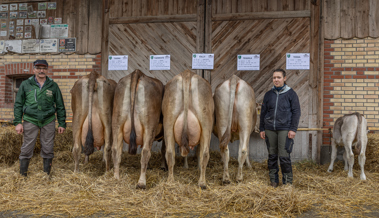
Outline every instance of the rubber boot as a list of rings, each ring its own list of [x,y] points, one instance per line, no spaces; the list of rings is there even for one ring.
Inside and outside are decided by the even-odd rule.
[[[31,159],[20,159],[20,173],[21,175],[26,177],[27,175],[28,168],[30,160]]]
[[[283,175],[282,180],[283,184],[292,184],[293,181],[292,166],[290,157],[279,157],[280,161],[281,168],[282,174]]]
[[[43,164],[44,172],[45,172],[49,175],[51,170],[52,162],[52,158],[44,158],[43,160]]]

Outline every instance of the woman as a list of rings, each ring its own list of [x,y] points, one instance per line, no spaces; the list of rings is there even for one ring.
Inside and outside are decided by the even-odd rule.
[[[285,184],[292,184],[293,178],[290,154],[292,150],[294,137],[295,137],[298,126],[301,113],[298,96],[295,91],[286,85],[286,72],[282,69],[276,69],[273,73],[273,79],[274,87],[265,94],[261,110],[260,125],[260,134],[261,138],[266,140],[267,147],[269,152],[268,163],[269,175],[272,187],[277,187],[279,182],[278,171],[279,171],[278,164],[278,159],[279,157],[283,177],[282,182]]]

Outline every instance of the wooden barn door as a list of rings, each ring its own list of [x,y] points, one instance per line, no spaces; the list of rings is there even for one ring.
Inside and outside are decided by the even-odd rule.
[[[165,84],[174,76],[180,73],[186,69],[191,69],[191,60],[192,53],[203,52],[204,44],[204,0],[193,1],[179,0],[166,1],[146,0],[111,0],[109,7],[109,32],[108,49],[109,55],[128,55],[129,59],[128,71],[109,71],[107,77],[117,81],[123,77],[131,73],[136,69],[139,69],[147,75],[158,79]],[[171,54],[171,71],[149,71],[149,55],[163,55],[166,54]],[[196,71],[201,75],[202,71]]]
[[[311,39],[311,23],[309,6],[309,1],[291,1],[295,4],[299,2],[304,4],[286,7],[269,4],[277,1],[264,0],[260,1],[232,1],[210,0],[213,4],[207,4],[206,27],[206,52],[215,54],[215,70],[205,72],[204,76],[211,84],[213,90],[221,83],[235,74],[250,84],[255,91],[257,102],[262,102],[265,93],[272,88],[272,70],[279,68],[286,69],[286,53],[310,53]],[[310,128],[309,108],[311,105],[310,70],[287,70],[287,84],[296,91],[299,97],[302,111],[299,128]],[[312,143],[309,147],[309,131],[298,131],[295,141],[295,147],[291,156],[295,161],[305,159],[312,158]],[[260,71],[237,71],[237,54],[260,54]],[[259,138],[258,134],[254,133],[251,137],[250,144],[250,158],[257,160],[267,159],[267,149],[263,140]],[[231,153],[238,153],[238,140],[230,146]],[[212,147],[216,148],[219,142],[216,138],[212,142]]]

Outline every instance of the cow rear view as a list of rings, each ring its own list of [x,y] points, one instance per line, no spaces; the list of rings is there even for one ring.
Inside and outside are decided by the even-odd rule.
[[[104,159],[106,163],[106,170],[108,171],[110,167],[110,163],[111,155],[110,151],[111,147],[111,115],[114,91],[117,83],[113,80],[107,79],[93,70],[89,75],[84,76],[76,82],[70,92],[71,92],[72,99],[71,103],[73,114],[73,136],[74,142],[73,153],[75,164],[75,172],[78,171],[80,155],[83,146],[87,162],[88,156],[94,152],[94,146],[99,150],[105,143],[104,155]]]
[[[210,84],[200,76],[188,70],[186,70],[169,81],[165,87],[165,92],[162,107],[164,131],[166,146],[166,158],[169,172],[168,179],[169,182],[174,181],[173,170],[175,162],[175,141],[180,147],[181,156],[188,156],[189,149],[193,149],[196,145],[200,144],[199,159],[200,173],[199,186],[206,189],[205,172],[209,157],[209,149],[214,118],[213,114],[214,110],[214,103],[212,97],[212,93]]]
[[[366,148],[368,139],[367,138],[367,122],[364,116],[356,112],[357,113],[348,114],[338,118],[335,123],[333,128],[332,149],[331,162],[327,172],[332,172],[335,159],[337,155],[337,145],[344,146],[345,150],[343,156],[345,163],[344,171],[348,170],[348,177],[353,177],[353,173],[352,170],[354,162],[354,154],[359,155],[358,159],[361,170],[360,180],[367,180],[364,171],[364,166],[366,158],[365,153]]]
[[[162,127],[159,123],[161,116],[161,107],[164,88],[163,84],[159,80],[147,76],[139,70],[135,70],[132,74],[124,77],[118,82],[115,93],[112,120],[113,143],[112,150],[112,154],[114,165],[114,177],[119,179],[119,169],[123,145],[123,140],[129,144],[129,154],[136,154],[137,150],[137,146],[142,146],[141,159],[141,174],[136,188],[146,188],[146,170],[151,154],[151,150],[152,144],[156,137],[162,131]]]
[[[255,126],[257,119],[255,93],[251,86],[237,76],[233,75],[230,79],[220,84],[216,89],[214,95],[216,122],[216,134],[220,141],[220,150],[222,158],[224,164],[223,183],[227,185],[230,181],[228,169],[229,155],[228,143],[239,139],[240,141],[238,155],[238,160],[239,164],[238,171],[236,178],[237,182],[243,180],[242,168],[245,161],[250,169],[251,167],[248,156],[249,152],[249,142],[250,136]]]

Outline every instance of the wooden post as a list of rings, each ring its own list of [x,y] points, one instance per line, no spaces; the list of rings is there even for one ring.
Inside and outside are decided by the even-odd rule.
[[[204,38],[205,44],[205,53],[212,53],[212,40],[211,36],[212,30],[212,0],[206,0],[206,5],[205,12],[206,10],[205,17],[205,34]],[[211,71],[208,70],[204,70],[204,78],[209,82],[211,82]]]
[[[204,16],[205,4],[205,0],[198,0],[197,9],[197,29],[196,48],[196,52],[199,53],[203,53],[204,51],[204,34],[205,36],[204,29]],[[202,70],[196,70],[196,73],[201,76],[203,76]]]
[[[102,21],[102,31],[101,50],[102,54],[101,59],[101,73],[104,77],[108,78],[108,58],[109,50],[108,46],[109,42],[109,0],[103,0]]]
[[[321,17],[320,13],[321,4],[322,0],[316,0],[312,2],[310,10],[311,10],[311,17],[310,24],[311,22],[310,43],[311,43],[310,50],[310,65],[309,82],[310,88],[309,97],[310,101],[309,114],[309,127],[312,128],[322,127],[322,120],[320,121],[320,113],[322,119],[322,97],[320,100],[320,92],[322,92],[322,81],[320,82],[322,75],[320,71],[320,41],[322,41],[320,35],[320,26],[324,26],[320,24]],[[318,136],[315,145],[316,149],[311,150],[316,150],[316,154],[312,154],[312,159],[316,159],[319,164],[320,158],[321,146],[322,140],[318,140],[319,138]],[[312,134],[317,134],[316,132]]]
[[[325,16],[323,16],[324,12],[324,1],[320,1],[320,7],[319,5],[320,10],[319,29],[319,59],[318,70],[319,74],[318,85],[318,111],[317,115],[318,125],[319,128],[323,127],[323,106],[324,74],[324,48],[325,28],[325,24],[324,20]],[[322,141],[322,133],[324,132],[319,132],[319,134],[317,134],[317,158],[319,164],[320,162],[320,156]]]

